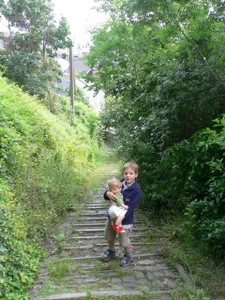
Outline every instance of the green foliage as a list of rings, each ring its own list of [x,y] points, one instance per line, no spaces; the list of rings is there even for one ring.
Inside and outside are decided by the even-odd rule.
[[[180,212],[184,215],[183,234],[185,238],[194,238],[200,242],[206,252],[210,253],[217,257],[224,257],[225,253],[224,227],[225,205],[225,177],[224,160],[225,138],[225,118],[216,121],[215,130],[207,129],[197,133],[188,141],[184,141],[166,150],[160,158],[155,160],[155,163],[150,166],[145,166],[143,175],[149,174],[146,180],[140,178],[141,182],[145,182],[143,188],[146,199],[142,202],[147,208],[156,213],[163,213]],[[147,186],[147,179],[152,183]]]
[[[0,190],[0,223],[1,228],[0,237],[0,258],[1,262],[0,275],[0,298],[9,300],[20,299],[28,299],[27,290],[31,286],[38,271],[40,260],[43,256],[43,252],[39,247],[40,241],[57,231],[57,226],[65,216],[68,210],[77,205],[81,198],[83,192],[91,183],[91,173],[95,165],[95,159],[98,148],[96,131],[98,119],[93,111],[82,103],[77,104],[77,113],[74,120],[74,125],[70,126],[67,118],[62,113],[57,116],[52,114],[41,104],[21,91],[18,87],[9,84],[1,76],[0,81]],[[65,98],[66,103],[70,100]]]
[[[193,148],[188,141],[184,141],[168,149],[158,158],[156,156],[149,158],[154,162],[149,165],[143,165],[144,170],[140,176],[141,183],[144,182],[143,189],[145,196],[143,200],[143,204],[145,206],[156,214],[163,214],[178,211],[183,211],[190,199],[190,195],[186,192],[184,188],[189,175],[191,157]],[[137,160],[142,167],[143,162]],[[149,182],[152,184],[147,184]]]
[[[165,5],[163,1],[143,1],[133,0],[128,3],[119,5],[117,1],[108,1],[104,7],[112,15],[113,21],[93,33],[93,46],[86,60],[91,67],[98,67],[97,77],[86,77],[93,83],[96,90],[103,89],[107,96],[112,96],[110,104],[106,107],[104,121],[109,126],[116,127],[119,141],[123,142],[122,137],[125,129],[133,133],[135,127],[142,129],[136,136],[138,140],[146,143],[151,142],[157,151],[161,151],[174,144],[190,137],[198,130],[211,126],[211,120],[220,116],[224,112],[223,81],[223,72],[220,66],[222,62],[222,55],[219,63],[216,53],[222,53],[224,47],[218,40],[223,40],[221,34],[224,23],[214,20],[209,14],[211,2],[192,1],[191,4],[187,1],[178,2],[173,0]],[[132,148],[133,136],[129,147]],[[121,11],[115,12],[116,6]]]
[[[3,179],[1,179],[0,184],[0,225],[1,229],[0,234],[0,260],[1,264],[0,273],[0,298],[9,300],[20,299],[28,299],[27,293],[27,289],[32,286],[33,281],[38,271],[39,263],[40,259],[43,258],[43,251],[32,241],[26,237],[28,228],[24,222],[22,216],[18,214],[18,209],[15,205],[14,200],[14,195],[10,190],[9,183]]]
[[[224,166],[225,140],[225,120],[224,117],[220,120],[216,120],[216,127],[221,127],[221,130],[212,130],[206,129],[203,133],[203,138],[199,139],[195,137],[193,139],[194,150],[192,154],[192,161],[186,188],[190,195],[193,201],[186,207],[186,220],[185,224],[195,237],[201,240],[206,246],[209,252],[220,257],[224,257],[225,242],[224,238],[225,228],[225,170]]]
[[[214,131],[212,121],[223,116],[225,106],[224,89],[224,35],[224,6],[218,1],[145,1],[135,0],[125,1],[110,0],[102,2],[102,9],[110,14],[111,20],[102,27],[93,31],[93,45],[87,59],[89,66],[98,68],[96,76],[86,77],[94,86],[95,90],[103,89],[107,97],[106,105],[102,114],[103,128],[115,130],[119,153],[124,160],[136,160],[140,167],[140,174],[138,179],[143,191],[142,205],[157,214],[168,213],[180,211],[181,215],[185,214],[185,235],[188,231],[216,256],[224,257],[224,226],[224,129]],[[224,119],[217,121],[218,125],[224,127]]]
[[[0,58],[0,69],[4,71],[4,75],[12,81],[17,83],[24,91],[28,91],[30,95],[37,95],[41,98],[45,98],[48,92],[55,89],[55,84],[62,76],[62,71],[55,59],[58,49],[64,49],[73,45],[69,36],[69,27],[66,19],[62,17],[57,25],[53,15],[53,9],[51,1],[41,0],[27,0],[21,1],[11,0],[0,6],[0,15],[5,18],[10,32],[1,35],[1,41],[3,45]]]

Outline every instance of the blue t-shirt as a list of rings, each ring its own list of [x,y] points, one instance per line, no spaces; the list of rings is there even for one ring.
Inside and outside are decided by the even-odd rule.
[[[122,188],[121,192],[123,196],[123,200],[124,204],[128,206],[128,209],[122,222],[123,225],[130,225],[134,223],[134,212],[135,208],[137,208],[140,202],[141,194],[141,189],[139,185],[138,185],[136,181],[131,184],[132,185],[127,186],[123,183],[125,183],[124,179],[121,180],[122,184]],[[104,193],[104,198],[105,200],[109,200],[109,199],[106,195],[106,194],[108,191],[107,189]]]

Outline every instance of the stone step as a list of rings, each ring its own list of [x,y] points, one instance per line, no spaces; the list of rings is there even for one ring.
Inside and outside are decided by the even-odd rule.
[[[70,257],[76,255],[88,255],[91,253],[95,253],[99,256],[107,247],[107,244],[103,245],[105,246],[88,245],[80,246],[82,245],[72,247],[70,246],[62,246],[61,251],[62,255],[68,257]],[[155,245],[151,245],[151,249],[148,253],[156,251],[158,252],[158,254],[162,253],[163,249],[164,249],[162,245],[161,246],[157,244]],[[134,246],[133,244],[133,248],[132,251],[133,255],[140,253],[142,253],[143,249],[142,251],[143,246]]]
[[[89,229],[104,229],[106,224],[106,219],[102,220],[99,221],[99,222],[92,220],[91,222],[87,223],[73,223],[73,226],[70,227],[73,228],[80,230]],[[142,223],[140,222],[136,222],[138,223],[135,223],[133,228],[132,231],[145,230],[151,230],[154,228],[150,226],[146,226]]]
[[[79,222],[80,223],[76,222],[73,223],[74,227],[85,227],[90,228],[90,223],[92,227],[101,225],[105,226],[106,220],[107,222],[107,217],[102,217],[97,219],[89,218],[81,218],[80,217]],[[139,225],[143,226],[144,225],[142,221],[140,220],[136,220],[136,222],[134,224],[134,228],[138,226]],[[152,225],[148,225],[149,228],[154,228],[154,226]]]
[[[98,276],[98,274],[91,274],[94,269],[94,264],[90,265],[82,266],[83,273],[82,271],[78,276],[75,272],[71,271],[65,276],[61,278],[60,282],[67,286],[73,285],[74,287],[81,284],[86,283],[94,283],[98,282],[103,278],[108,281],[113,282],[121,283],[126,280],[125,276],[129,275],[125,267],[120,272],[122,277],[118,278],[118,274],[116,270],[111,269],[107,268],[101,270],[101,276]],[[177,277],[172,272],[168,270],[168,267],[164,264],[160,265],[156,264],[148,266],[141,265],[141,261],[139,264],[130,265],[132,269],[132,273],[130,275],[130,281],[141,280],[141,278],[144,282],[145,277],[151,277],[151,279],[155,279],[162,280],[166,279],[172,281],[176,280]],[[44,275],[43,277],[39,276],[40,285]],[[146,274],[140,273],[144,271]],[[80,263],[78,267],[81,267]]]
[[[91,206],[86,204],[82,206],[83,211],[80,213],[85,215],[86,213],[93,214],[93,212],[99,212],[106,211],[108,210],[110,206],[108,205],[101,205],[90,207]],[[138,209],[135,213],[137,216],[140,212],[141,213]],[[140,215],[140,217],[143,217],[143,215]]]
[[[101,254],[103,251],[103,250],[107,249],[107,245],[103,246],[105,247],[97,247],[95,246],[87,248],[78,247],[76,248],[62,248],[60,253],[58,253],[58,256],[64,258],[83,257],[87,257],[87,259],[90,255],[92,259],[99,259]],[[142,247],[134,247],[132,251],[132,256],[138,258],[142,256],[143,254],[143,252]],[[151,248],[151,251],[145,253],[146,257],[148,257],[154,254],[154,252],[157,248],[157,255],[160,255],[163,249],[163,247],[156,246]],[[119,249],[118,250],[121,254],[121,250]]]
[[[92,255],[88,254],[90,255],[85,255],[73,257],[68,257],[68,256],[60,258],[59,256],[58,262],[59,261],[70,261],[71,263],[75,261],[79,261],[92,260],[100,261],[100,256],[98,255]],[[156,257],[159,257],[159,254],[153,253],[140,253],[138,254],[133,254],[132,256],[134,259],[136,264],[138,264],[140,260],[144,258],[144,259],[148,258],[149,259]],[[117,258],[117,257],[118,256],[114,257]],[[122,254],[121,255],[122,257]]]
[[[94,233],[104,232],[104,227],[105,227],[103,223],[103,226],[100,228],[82,228],[82,225],[81,228],[75,227],[74,225],[75,229],[73,229],[72,234],[75,233],[85,234]],[[134,227],[132,230],[132,232],[144,232],[144,234],[145,236],[148,231],[149,230],[145,227]]]
[[[125,300],[134,298],[135,299],[168,300],[172,300],[171,294],[178,289],[177,284],[179,277],[176,271],[169,268],[161,255],[164,243],[154,243],[153,237],[158,235],[153,224],[145,224],[143,215],[139,210],[135,214],[135,224],[131,235],[132,245],[133,247],[132,252],[133,262],[128,266],[124,267],[120,267],[118,263],[124,252],[120,247],[117,239],[115,244],[116,254],[109,262],[102,262],[100,259],[101,254],[108,246],[104,236],[104,229],[107,218],[108,203],[103,200],[102,196],[105,188],[105,183],[102,189],[97,189],[88,197],[94,199],[92,203],[85,203],[80,206],[86,209],[78,215],[76,212],[70,212],[69,219],[61,227],[65,234],[65,238],[61,242],[58,249],[48,257],[48,265],[53,267],[53,270],[59,270],[60,277],[57,281],[51,278],[51,270],[43,267],[34,288],[34,292],[35,296],[31,296],[30,300],[62,300],[85,299],[109,299],[113,300],[118,298]],[[37,297],[37,292],[45,290],[44,286],[46,282],[51,282],[50,290],[52,295],[41,296]]]
[[[83,214],[85,215],[80,214],[78,219],[76,215],[74,215],[74,220],[77,224],[78,223],[77,221],[79,218],[79,223],[83,223],[88,222],[88,223],[97,222],[103,222],[103,223],[107,220],[108,216],[106,211],[105,213],[101,214],[93,214],[95,215],[87,214]],[[149,224],[147,225],[153,228],[154,226],[155,225],[148,223],[150,222],[145,222],[144,220],[139,217],[137,217],[136,216],[134,225],[139,224],[137,223],[145,224]],[[70,217],[73,218],[73,216]]]
[[[106,246],[107,244],[106,242],[102,243],[93,243],[93,242],[86,245],[82,246],[78,244],[78,245],[71,246],[67,246],[63,247],[64,250],[77,249],[90,249],[90,245],[94,246],[95,247],[100,247],[102,248]],[[133,240],[132,244],[133,248],[147,246],[151,247],[158,246],[164,246],[164,244],[160,243],[155,243],[143,241],[141,242],[134,242]],[[117,241],[115,244],[115,247],[119,247],[119,243]]]
[[[132,291],[128,289],[129,290],[119,291],[95,291],[85,292],[73,293],[59,294],[43,297],[45,298],[37,298],[37,300],[67,300],[88,299],[105,299],[109,298],[114,299],[118,297],[123,297],[125,300],[126,295],[130,299],[131,296],[139,296],[140,300],[142,296],[146,298],[147,291]],[[151,299],[150,297],[149,299],[156,300],[168,300],[172,299],[166,291],[154,291],[156,292],[150,294]],[[116,297],[114,298],[111,297]],[[29,299],[32,300],[34,299]]]
[[[93,209],[87,209],[82,212],[80,212],[80,216],[95,216],[97,213],[99,217],[100,216],[103,214],[107,214],[107,209],[108,211],[109,206],[105,206],[107,207],[96,208],[98,207],[93,207]],[[140,217],[141,219],[141,216]]]
[[[92,209],[107,209],[108,207],[108,205],[99,203],[94,203],[96,204],[86,204],[83,206],[84,208],[87,207],[85,208],[89,210]]]
[[[83,231],[81,236],[76,235],[72,235],[67,239],[91,239],[100,239],[104,238],[104,228],[102,229],[97,231],[96,233],[102,232],[102,234],[100,235],[88,235],[90,236],[83,235]],[[130,236],[132,239],[139,238],[146,238],[146,232],[141,232],[137,230],[133,230]],[[89,233],[93,233],[96,231],[94,230],[90,231],[89,232]],[[80,231],[75,231],[75,233],[78,233],[82,231]]]
[[[75,276],[65,277],[61,280],[61,284],[68,290],[72,290],[80,293],[80,286],[88,286],[89,290],[89,296],[92,291],[98,292],[105,292],[109,297],[111,292],[117,291],[119,296],[128,287],[131,294],[138,290],[141,292],[149,293],[149,295],[166,294],[173,292],[176,284],[176,277],[175,277],[164,269],[157,269],[152,267],[151,269],[138,269],[138,267],[134,267],[129,274],[125,269],[122,273],[119,278],[117,274],[109,269],[101,272],[102,277],[97,277],[93,275],[90,276],[86,275]],[[60,291],[61,285],[53,284],[52,288],[55,292]],[[85,272],[91,272],[89,268]],[[149,299],[154,299],[156,298],[149,297]],[[98,290],[95,289],[98,285]],[[41,287],[41,281],[40,284]]]
[[[61,250],[64,250],[69,245],[71,247],[76,247],[84,250],[82,251],[85,251],[89,246],[90,251],[98,251],[102,252],[108,246],[105,240],[103,239],[98,239],[94,241],[88,240],[83,240],[77,241],[75,240],[63,243],[62,242]],[[145,241],[143,240],[143,246],[141,245],[137,246],[133,245],[133,249],[137,250],[142,248],[146,248],[146,246],[150,247],[150,245],[146,244],[144,244]],[[151,252],[152,250],[153,249],[157,249],[161,247],[159,245],[158,248],[155,246],[151,246]],[[117,251],[120,248],[119,245],[115,245]],[[140,240],[133,240],[134,244],[135,242]],[[98,244],[103,244],[103,246],[98,246]],[[84,247],[84,248],[81,247],[85,246]],[[87,248],[85,248],[86,246]]]
[[[103,236],[84,236],[80,237],[76,236],[70,236],[72,237],[68,237],[65,241],[60,244],[65,245],[71,244],[70,245],[72,246],[77,245],[81,246],[85,245],[89,245],[91,247],[101,243],[107,245],[107,243]],[[132,237],[132,242],[143,242],[143,244],[146,240],[145,238],[135,237],[137,238]]]
[[[135,258],[133,262],[127,267],[123,268],[120,268],[119,272],[122,273],[126,273],[131,271],[129,270],[135,270],[135,271],[139,270],[143,271],[144,270],[166,270],[166,272],[170,272],[171,275],[172,273],[172,277],[176,276],[171,270],[165,263],[165,261],[162,256],[158,255],[155,254],[150,257],[140,257],[139,259]],[[95,256],[98,258],[96,259],[79,261],[79,265],[77,261],[75,260],[68,259],[68,261],[66,257],[58,259],[56,263],[67,262],[72,266],[73,266],[72,262],[76,263],[74,265],[79,267],[80,269],[80,274],[83,270],[85,273],[81,275],[86,275],[91,276],[90,275],[89,271],[95,269],[97,265],[101,267],[101,273],[104,272],[108,272],[106,273],[111,274],[116,270],[112,268],[110,268],[111,261],[105,263],[101,261],[99,256]],[[112,263],[117,262],[123,254],[122,251],[119,255],[118,253],[113,259],[112,257]],[[44,276],[49,273],[46,269],[42,269],[40,273]],[[74,277],[75,276],[81,277],[80,276],[80,275],[75,274],[76,273],[72,271],[68,273]],[[53,256],[51,256],[51,261],[52,261],[56,258]]]
[[[91,217],[96,215],[97,213],[99,217],[100,216],[105,216],[103,215],[107,216],[107,208],[105,209],[97,210],[93,210],[85,211],[81,213],[80,214],[81,218],[83,216],[89,216]]]
[[[73,227],[80,228],[84,227],[85,228],[100,227],[104,227],[106,223],[107,219],[108,218],[104,216],[104,217],[98,219],[90,218],[80,218],[78,223],[76,218],[76,222],[73,223]],[[136,228],[143,227],[149,229],[154,229],[154,226],[150,224],[147,224],[147,225],[142,222],[138,220],[134,223],[134,225],[133,230],[138,229]]]

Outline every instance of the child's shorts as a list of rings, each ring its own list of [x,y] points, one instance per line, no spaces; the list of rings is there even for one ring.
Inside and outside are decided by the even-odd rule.
[[[124,216],[126,214],[127,210],[125,208],[116,206],[112,206],[108,209],[108,213],[111,218],[115,219],[120,216]]]
[[[130,241],[129,235],[131,234],[132,230],[132,228],[128,229],[125,229],[125,232],[122,232],[118,233],[119,243],[120,246],[124,248],[130,246],[131,242]],[[104,231],[105,237],[105,238],[107,241],[111,241],[115,240],[117,233],[113,228],[109,218],[108,217],[107,222],[105,228],[105,233]]]

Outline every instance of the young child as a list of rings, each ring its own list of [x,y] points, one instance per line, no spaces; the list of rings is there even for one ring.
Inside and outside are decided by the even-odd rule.
[[[141,189],[136,180],[138,176],[138,165],[134,162],[129,162],[124,165],[123,170],[122,188],[121,192],[123,196],[123,201],[125,205],[128,205],[128,209],[122,222],[124,232],[118,232],[119,242],[120,246],[124,248],[124,255],[120,261],[120,266],[124,266],[129,265],[132,261],[131,249],[132,249],[130,238],[130,235],[132,231],[134,220],[134,211],[138,206],[140,201],[141,193]],[[117,233],[112,226],[110,218],[108,218],[105,228],[105,238],[108,242],[108,248],[102,253],[101,258],[102,261],[107,262],[111,257],[115,256],[115,249],[114,247]],[[115,201],[115,197],[113,193],[107,189],[104,193],[104,199],[107,200]]]
[[[113,228],[118,232],[123,232],[125,231],[122,226],[122,222],[128,209],[128,206],[123,203],[123,196],[121,193],[122,185],[121,181],[115,178],[111,178],[113,179],[108,180],[108,190],[113,193],[113,194],[116,199],[115,201],[110,200],[110,209],[109,207],[108,212]]]

